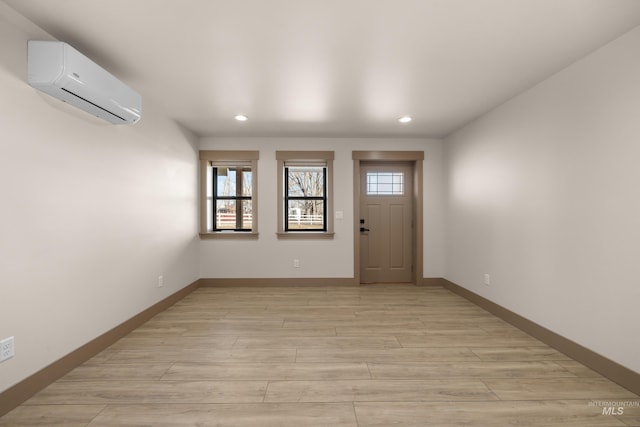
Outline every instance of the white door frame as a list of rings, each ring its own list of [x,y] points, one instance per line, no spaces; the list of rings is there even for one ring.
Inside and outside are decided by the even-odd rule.
[[[414,235],[412,240],[413,264],[414,268],[413,283],[417,285],[423,285],[423,169],[424,151],[352,151],[354,182],[354,194],[353,198],[354,208],[353,226],[354,230],[353,238],[354,248],[354,281],[356,285],[360,285],[360,221],[360,171],[361,161],[372,162],[378,161],[383,162],[403,161],[413,163],[413,205]]]

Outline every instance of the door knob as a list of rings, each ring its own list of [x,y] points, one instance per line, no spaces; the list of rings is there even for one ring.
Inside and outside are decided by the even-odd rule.
[[[370,229],[364,227],[360,227],[360,232],[363,232],[370,231]]]

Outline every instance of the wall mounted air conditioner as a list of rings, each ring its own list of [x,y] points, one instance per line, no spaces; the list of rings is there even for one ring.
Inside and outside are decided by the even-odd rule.
[[[141,96],[108,72],[66,43],[55,41],[32,41],[28,41],[28,83],[33,87],[98,117],[115,124],[134,124],[141,118]]]

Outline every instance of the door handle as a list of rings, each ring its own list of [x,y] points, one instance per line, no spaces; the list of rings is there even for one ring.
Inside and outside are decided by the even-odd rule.
[[[364,227],[360,227],[360,232],[366,232],[371,230],[369,229]]]

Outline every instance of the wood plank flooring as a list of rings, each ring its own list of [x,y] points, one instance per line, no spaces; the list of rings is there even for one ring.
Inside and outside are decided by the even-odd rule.
[[[258,427],[473,426],[640,426],[640,397],[610,381],[447,290],[400,285],[351,287],[201,288],[47,388],[1,419],[0,426],[245,426]],[[626,404],[622,415],[603,414],[603,405],[610,401]]]

